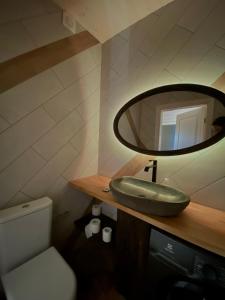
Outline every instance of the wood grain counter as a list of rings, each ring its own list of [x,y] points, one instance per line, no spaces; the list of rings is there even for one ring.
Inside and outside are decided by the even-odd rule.
[[[109,183],[111,179],[109,177],[97,176],[81,178],[70,182],[70,185],[74,188],[117,208],[150,224],[156,227],[194,244],[208,250],[225,257],[225,212],[204,206],[191,202],[182,213],[175,217],[160,217],[144,214],[136,211],[118,203],[116,199],[112,196],[111,192],[104,192],[103,190]]]

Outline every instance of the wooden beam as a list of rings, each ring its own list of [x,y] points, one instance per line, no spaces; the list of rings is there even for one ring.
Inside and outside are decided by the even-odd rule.
[[[38,74],[69,58],[99,43],[89,32],[84,31],[74,35],[52,43],[16,57],[0,64],[0,93],[1,93],[13,87]]]

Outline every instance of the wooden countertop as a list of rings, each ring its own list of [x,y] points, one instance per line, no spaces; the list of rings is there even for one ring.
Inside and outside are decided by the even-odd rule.
[[[110,182],[111,178],[100,176],[91,176],[89,177],[81,178],[70,182],[70,185],[74,188],[117,208],[150,224],[183,239],[210,251],[225,257],[225,212],[215,209],[200,205],[196,203],[192,202],[188,205],[182,213],[175,217],[160,217],[143,214],[118,203],[116,199],[112,196],[111,192],[104,192],[103,190]]]

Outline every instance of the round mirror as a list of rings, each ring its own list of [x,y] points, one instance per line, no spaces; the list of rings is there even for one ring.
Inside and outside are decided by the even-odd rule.
[[[225,136],[225,94],[220,91],[210,87],[192,84],[177,84],[175,85],[168,85],[156,88],[145,92],[132,99],[121,108],[117,114],[114,121],[114,131],[116,136],[120,142],[131,149],[141,153],[153,155],[178,155],[193,152],[209,146],[217,142]]]

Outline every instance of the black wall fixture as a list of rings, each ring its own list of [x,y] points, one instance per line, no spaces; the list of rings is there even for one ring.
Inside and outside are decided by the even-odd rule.
[[[180,155],[196,151],[210,146],[216,143],[225,137],[225,94],[217,89],[206,86],[194,84],[175,84],[158,87],[140,94],[129,101],[119,110],[114,120],[114,133],[121,143],[133,150],[145,154],[162,156],[165,155]]]

